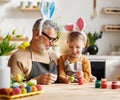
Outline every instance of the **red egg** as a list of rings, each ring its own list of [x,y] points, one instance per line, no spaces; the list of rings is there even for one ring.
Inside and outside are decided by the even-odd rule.
[[[84,79],[82,78],[81,77],[78,81],[78,84],[81,85],[84,83]]]
[[[13,91],[9,94],[11,95],[15,95],[23,93],[22,92],[20,88],[13,88]]]
[[[36,87],[37,87],[37,91],[38,91],[42,90],[42,86],[39,84],[37,84]]]

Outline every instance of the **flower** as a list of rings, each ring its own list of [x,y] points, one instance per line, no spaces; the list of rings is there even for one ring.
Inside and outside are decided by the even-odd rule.
[[[24,43],[20,43],[22,44],[17,47],[20,49],[24,49],[30,45],[27,41],[22,42]]]
[[[16,44],[10,44],[10,40],[12,39],[12,35],[8,34],[5,38],[3,38],[2,42],[0,44],[0,56],[6,55],[10,53],[12,51],[16,49],[17,49],[17,48]]]
[[[0,56],[8,55],[9,54],[14,50],[18,48],[18,49],[22,49],[20,48],[21,46],[23,50],[24,49],[29,46],[29,43],[26,41],[25,40],[22,44],[21,42],[21,45],[18,46],[14,43],[10,43],[10,42],[13,37],[20,38],[22,37],[17,37],[16,33],[16,29],[13,29],[12,33],[10,34],[6,34],[8,35],[4,38],[2,40],[0,43]]]
[[[95,44],[97,40],[102,38],[102,36],[103,32],[101,31],[100,33],[94,32],[93,35],[90,31],[87,35],[88,39],[88,44],[91,45],[95,45]]]

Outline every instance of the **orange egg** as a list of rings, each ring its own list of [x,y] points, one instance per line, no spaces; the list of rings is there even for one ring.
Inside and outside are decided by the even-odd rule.
[[[37,87],[36,86],[32,86],[32,92],[36,92],[37,91]]]

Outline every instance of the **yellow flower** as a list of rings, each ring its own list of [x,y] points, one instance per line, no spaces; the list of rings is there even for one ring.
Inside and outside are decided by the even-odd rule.
[[[29,42],[25,41],[22,43],[21,44],[19,47],[19,49],[24,49],[30,45]]]
[[[10,41],[12,39],[12,35],[10,34],[8,34],[8,37]]]
[[[17,34],[16,33],[16,29],[13,29],[12,34],[13,35]]]

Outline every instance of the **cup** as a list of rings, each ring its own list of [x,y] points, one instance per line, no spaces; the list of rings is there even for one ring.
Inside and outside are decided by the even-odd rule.
[[[41,2],[37,2],[37,7],[40,8],[41,6]]]
[[[20,2],[20,7],[23,8],[25,8],[25,2],[23,1]]]
[[[33,2],[29,1],[28,3],[28,7],[31,8],[33,8]]]

